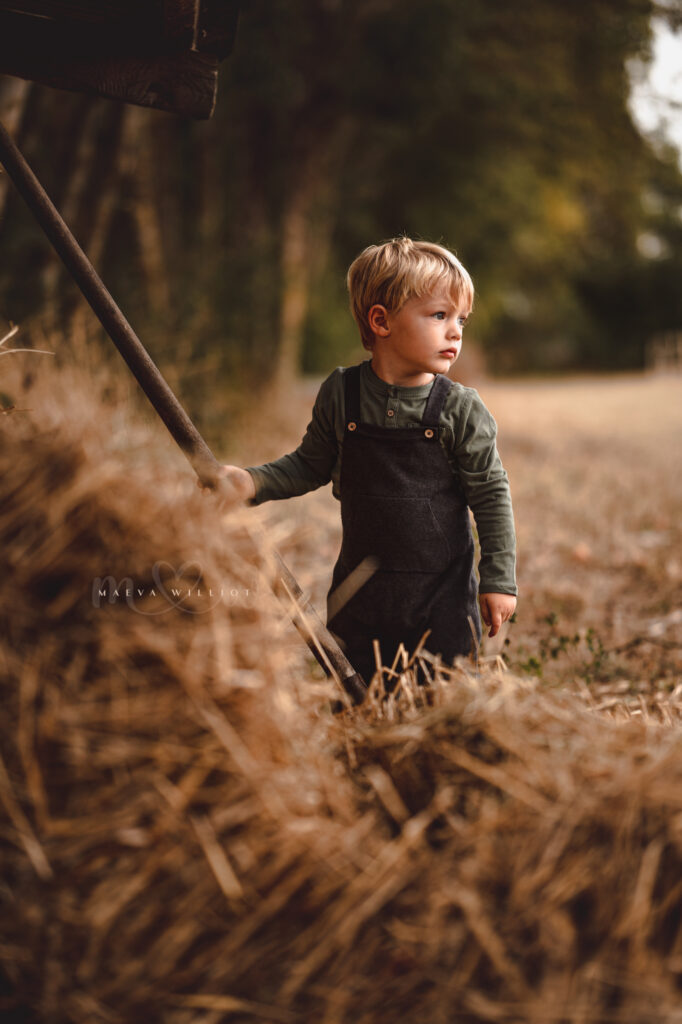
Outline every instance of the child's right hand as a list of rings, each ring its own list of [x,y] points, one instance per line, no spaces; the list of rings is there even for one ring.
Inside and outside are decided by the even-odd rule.
[[[222,493],[221,497],[223,501],[248,501],[255,498],[256,492],[254,480],[248,471],[233,465],[222,465],[219,471],[219,476],[226,478],[228,494]],[[204,493],[211,493],[211,489],[204,487],[199,480],[198,485]]]

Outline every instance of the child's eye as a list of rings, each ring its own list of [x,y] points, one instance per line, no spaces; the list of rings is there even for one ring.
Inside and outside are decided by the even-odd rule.
[[[462,316],[458,318],[458,322],[461,327],[464,327],[467,321],[467,317]]]
[[[446,314],[442,311],[437,312],[432,315],[436,318],[441,320],[444,319]]]

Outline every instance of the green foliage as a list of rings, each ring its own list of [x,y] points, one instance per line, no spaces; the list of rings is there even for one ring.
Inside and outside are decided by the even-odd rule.
[[[579,7],[550,0],[511,5],[504,0],[380,0],[376,3],[296,0],[249,0],[244,4],[234,52],[222,67],[219,103],[212,122],[194,125],[152,112],[137,144],[100,163],[87,152],[104,153],[120,129],[110,104],[35,88],[26,116],[22,144],[57,201],[73,201],[74,186],[92,159],[92,179],[75,206],[75,221],[86,236],[107,202],[114,209],[100,265],[114,294],[162,363],[183,358],[215,368],[210,380],[218,387],[264,383],[284,359],[322,373],[358,353],[357,333],[347,309],[343,280],[348,263],[366,244],[404,232],[443,241],[454,248],[472,272],[477,286],[476,313],[468,336],[487,351],[492,369],[500,372],[641,366],[647,336],[682,324],[682,174],[671,152],[654,151],[633,126],[628,109],[628,61],[648,54],[654,0],[586,0]],[[47,246],[13,196],[3,221],[0,314],[19,321],[41,304],[51,261]],[[152,182],[159,233],[158,273],[144,266],[136,183],[145,172]],[[154,299],[150,272],[167,278],[168,300]],[[188,385],[190,406],[200,406],[207,382]],[[291,326],[283,310],[293,294],[299,318]],[[679,3],[666,5],[673,22]],[[656,254],[641,241],[654,237]]]
[[[569,5],[533,0],[521,8],[492,0],[486,3],[437,5],[438,16],[411,27],[410,40],[417,52],[432,55],[428,74],[405,78],[398,87],[413,89],[402,110],[417,96],[421,115],[403,132],[383,114],[366,134],[381,144],[364,146],[347,170],[345,209],[359,207],[357,181],[382,182],[373,206],[375,224],[362,241],[403,231],[442,239],[453,245],[474,273],[480,299],[472,331],[490,353],[494,368],[507,371],[588,365],[605,367],[641,364],[646,336],[655,330],[680,323],[678,299],[661,304],[656,297],[681,269],[672,244],[669,258],[654,265],[638,253],[637,240],[653,226],[642,201],[645,188],[659,197],[660,229],[674,230],[682,194],[679,169],[654,155],[632,126],[628,111],[627,60],[647,51],[650,5],[639,0],[619,4],[595,0],[581,6],[580,19]],[[633,281],[638,314],[633,317]]]
[[[588,683],[609,677],[610,667],[608,663],[609,653],[596,631],[591,627],[582,632],[562,633],[559,628],[559,616],[554,612],[550,612],[543,620],[550,629],[539,640],[537,650],[533,653],[523,650],[518,652],[516,666],[522,673],[535,676],[540,679],[544,678],[546,668],[552,664],[568,659],[574,664],[576,673]]]

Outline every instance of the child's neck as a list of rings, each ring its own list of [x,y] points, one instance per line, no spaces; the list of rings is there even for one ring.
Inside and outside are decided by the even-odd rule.
[[[380,354],[375,352],[369,364],[375,375],[385,383],[393,386],[406,387],[420,387],[431,383],[434,379],[434,373],[413,373],[405,372],[394,366],[388,360],[382,359]]]

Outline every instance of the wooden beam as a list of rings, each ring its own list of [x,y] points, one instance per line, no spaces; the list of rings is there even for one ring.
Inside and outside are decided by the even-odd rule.
[[[216,100],[218,63],[231,50],[236,32],[239,0],[109,0],[94,3],[83,0],[0,0],[0,72],[59,88],[93,94],[196,118],[210,118]]]
[[[97,4],[84,0],[0,0],[0,37],[13,41],[15,49],[27,50],[63,47],[70,53],[104,52],[126,55],[143,51],[156,54],[188,50],[200,50],[224,58],[233,46],[240,0],[144,0],[98,0]]]
[[[158,414],[192,466],[201,482],[218,493],[232,499],[231,489],[221,472],[221,467],[125,318],[4,127],[0,123],[0,160],[42,228]],[[293,622],[327,674],[336,678],[354,703],[363,702],[367,691],[365,683],[348,660],[333,635],[327,630],[279,554],[274,552],[280,585],[275,593],[283,589],[294,605]]]
[[[161,6],[163,0],[146,0],[143,4],[138,0],[76,0],[0,0],[0,10],[9,12],[29,18],[57,21],[66,21],[72,24],[111,24],[123,21],[131,22],[136,18],[143,19],[150,14],[158,20]]]
[[[240,0],[198,0],[197,31],[196,48],[202,52],[209,52],[214,54],[221,60],[228,56],[232,49],[235,41],[240,4]]]
[[[50,59],[13,55],[3,51],[0,46],[0,69],[4,73],[62,89],[87,93],[200,119],[208,119],[213,111],[217,93],[218,59],[209,55],[191,52],[172,56],[86,59],[70,58],[66,60],[57,55]]]
[[[60,53],[63,57],[116,56],[169,53],[189,49],[185,42],[164,38],[160,6],[153,4],[136,17],[73,21],[67,18],[40,17],[14,10],[3,10],[0,5],[0,51],[10,51],[26,57],[35,54],[55,57]],[[0,0],[0,4],[8,0]]]
[[[163,4],[163,36],[167,39],[182,40],[184,46],[188,49],[196,49],[196,40],[199,0],[166,0]]]

